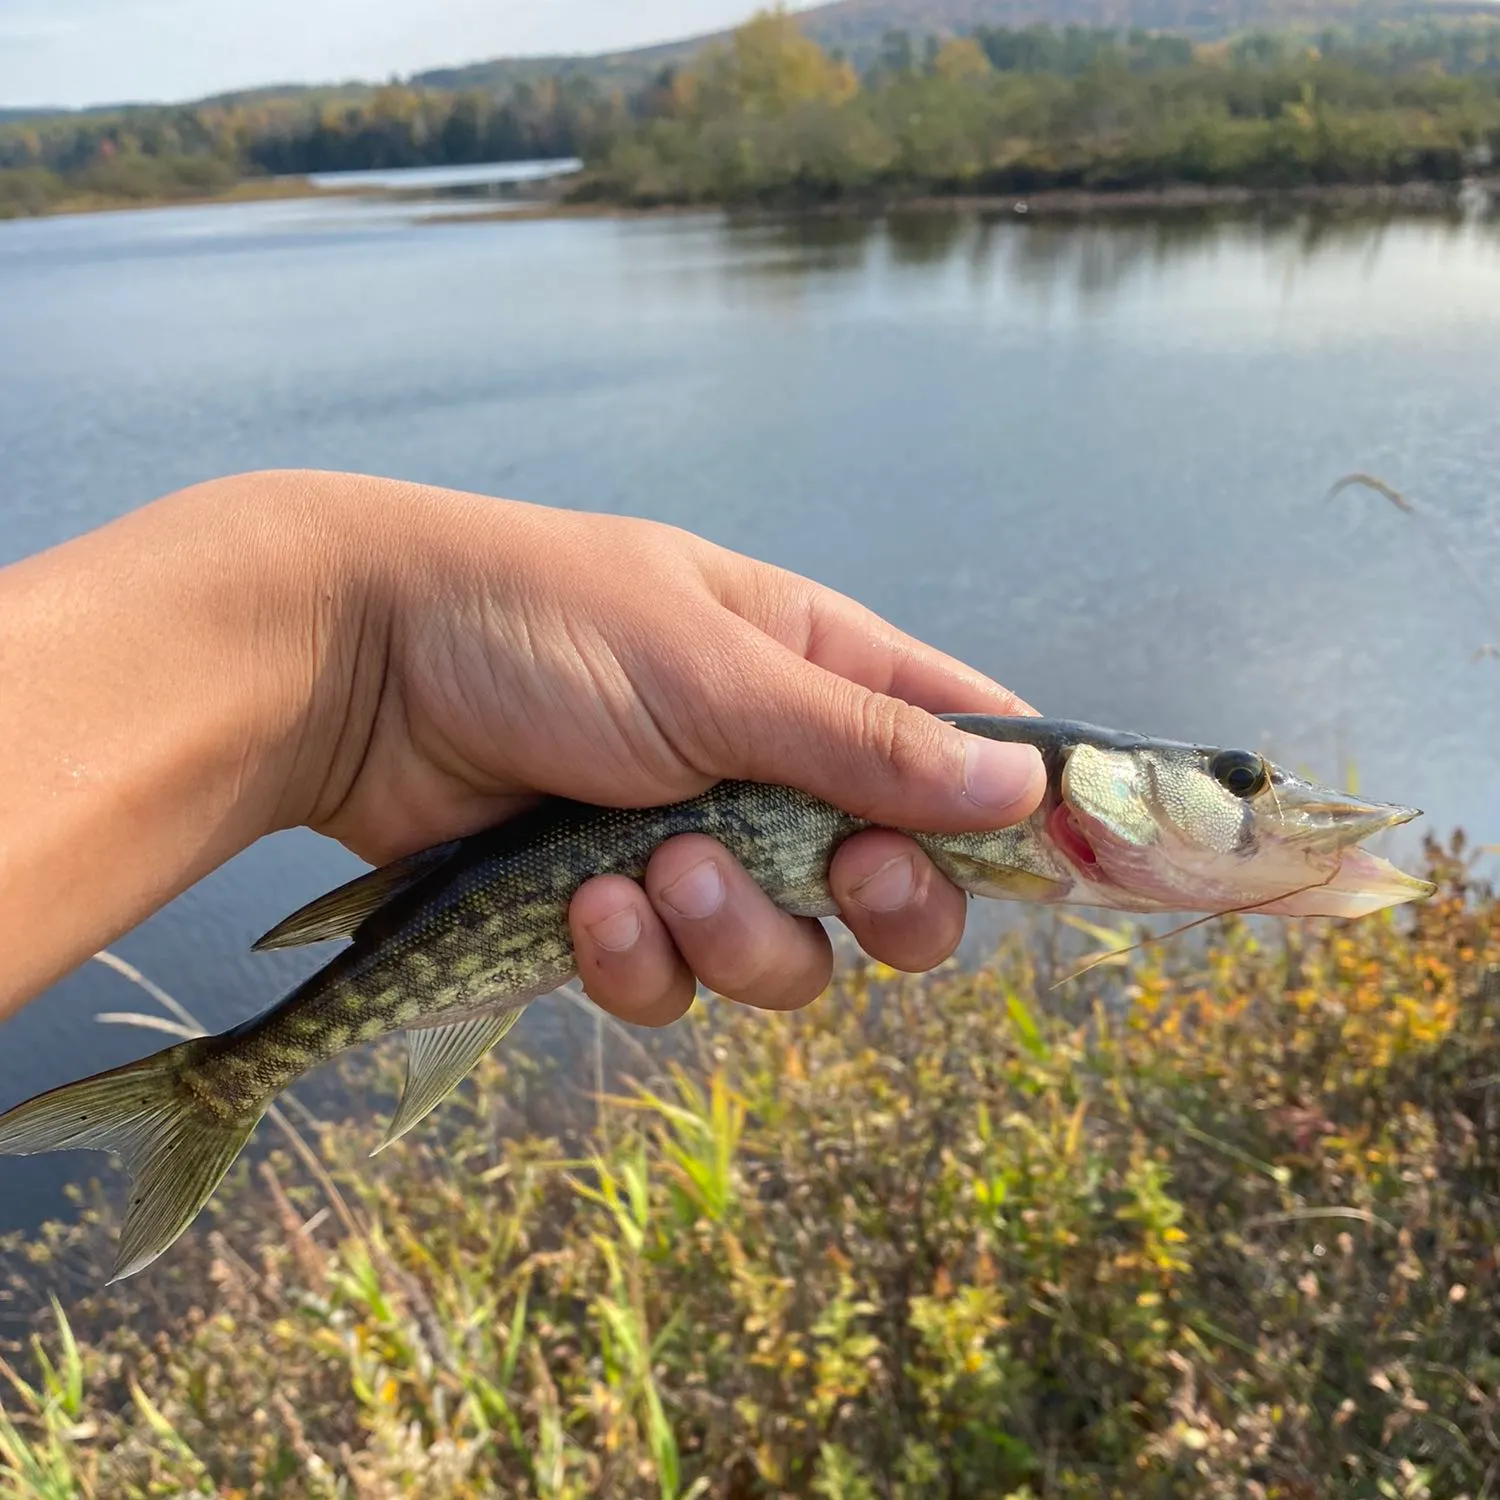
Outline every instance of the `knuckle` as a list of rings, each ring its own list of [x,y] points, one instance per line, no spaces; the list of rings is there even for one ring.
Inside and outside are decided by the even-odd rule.
[[[899,780],[925,768],[934,753],[940,733],[927,714],[900,700],[879,694],[869,694],[864,705],[864,740]]]
[[[945,923],[934,923],[917,931],[913,935],[909,950],[906,954],[907,963],[903,966],[907,972],[919,973],[928,971],[947,961],[955,951],[962,936],[962,922],[951,926]]]
[[[784,1010],[798,1008],[810,1003],[824,991],[831,976],[831,960],[813,948],[799,931],[787,944],[785,950],[769,961],[750,957],[740,965],[738,973],[724,976],[724,987],[719,990],[729,998],[766,1009]]]
[[[659,988],[649,1004],[643,1008],[643,1024],[654,1027],[665,1026],[680,1018],[689,1009],[696,995],[696,983],[692,976],[683,969],[675,970],[666,985]]]
[[[685,764],[709,779],[746,773],[766,751],[767,728],[778,718],[777,678],[760,642],[732,620],[717,617],[696,621],[691,663],[692,693],[680,692],[680,679],[656,666],[649,669],[663,684],[655,695],[661,731]]]
[[[800,933],[789,943],[784,933],[766,935],[756,942],[746,931],[737,930],[702,934],[685,950],[685,957],[707,988],[730,1000],[761,1005],[797,987],[806,958],[797,949]]]
[[[669,1024],[683,1014],[691,1004],[695,991],[694,979],[681,964],[664,965],[657,956],[641,954],[581,966],[580,976],[585,994],[596,1004],[609,1013],[637,1025],[657,1027]]]
[[[707,987],[729,999],[742,1000],[780,986],[785,981],[778,955],[769,956],[735,944],[720,946],[708,946],[701,960],[693,965]]]
[[[923,926],[913,933],[904,955],[905,963],[892,965],[913,973],[927,972],[946,962],[956,951],[962,939],[964,928],[963,914],[961,908],[951,921],[937,920]]]

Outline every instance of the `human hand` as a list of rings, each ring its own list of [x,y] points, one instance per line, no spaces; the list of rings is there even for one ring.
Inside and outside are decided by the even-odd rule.
[[[1011,693],[895,629],[846,597],[668,526],[347,477],[335,505],[356,507],[368,579],[367,637],[358,656],[385,663],[350,695],[337,740],[347,749],[305,820],[375,863],[503,819],[542,791],[615,806],[674,802],[728,777],[789,783],[870,820],[933,831],[1003,826],[1029,814],[1042,795],[1042,763],[1032,748],[978,739],[944,725],[923,710],[1027,712]],[[569,915],[582,980],[591,997],[624,1020],[663,1025],[688,1009],[697,979],[725,997],[772,1009],[806,1004],[827,986],[833,956],[821,924],[781,913],[718,843],[689,835],[666,843],[650,861],[644,888],[618,875],[591,880],[576,894]],[[966,899],[907,837],[873,829],[846,841],[834,858],[830,879],[842,918],[864,950],[898,969],[925,970],[951,954],[962,934]]]
[[[357,476],[285,471],[198,484],[0,573],[0,949],[0,1017],[264,834],[306,823],[377,863],[499,821],[542,793],[623,806],[674,802],[728,776],[789,783],[875,822],[936,832],[998,827],[1027,815],[1042,795],[1042,768],[1034,750],[962,734],[922,710],[1026,712],[1009,692],[818,585],[651,522],[560,511]],[[821,926],[780,913],[718,844],[683,837],[655,853],[644,884],[604,877],[580,888],[569,911],[581,975],[591,996],[623,1019],[660,1025],[690,1005],[694,979],[748,1004],[786,1008],[812,999],[825,985],[832,958]],[[965,899],[905,837],[871,829],[842,845],[831,878],[841,914],[865,950],[898,968],[923,969],[948,956],[962,932]]]

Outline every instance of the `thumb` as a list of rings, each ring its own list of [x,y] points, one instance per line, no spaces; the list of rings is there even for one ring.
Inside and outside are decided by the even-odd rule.
[[[1033,746],[992,740],[965,732],[900,699],[868,689],[817,666],[784,648],[770,647],[770,659],[737,681],[733,698],[709,717],[719,727],[706,772],[719,776],[791,785],[869,821],[933,833],[1000,828],[1022,820],[1040,804],[1046,781],[1042,758]]]

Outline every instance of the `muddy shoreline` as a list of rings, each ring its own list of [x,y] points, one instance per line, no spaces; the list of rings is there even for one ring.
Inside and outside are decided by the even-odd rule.
[[[1418,181],[1401,184],[1321,184],[1279,189],[1181,184],[1133,190],[1051,189],[1025,194],[871,194],[815,203],[748,204],[703,202],[641,205],[577,196],[577,184],[564,179],[507,196],[492,209],[425,213],[422,221],[437,224],[594,218],[627,219],[728,215],[738,220],[803,218],[827,219],[958,213],[996,216],[1078,218],[1126,214],[1229,211],[1320,211],[1330,213],[1458,216],[1493,212],[1500,203],[1500,175],[1455,182]],[[400,202],[434,204],[455,195],[394,189],[320,188],[303,179],[247,179],[223,194],[126,201],[81,195],[12,219],[316,197],[378,197]]]
[[[1182,184],[1131,190],[1051,189],[1029,194],[873,195],[821,203],[748,205],[713,203],[641,205],[572,197],[559,189],[491,210],[424,216],[427,223],[462,223],[580,218],[640,219],[723,214],[739,219],[838,218],[961,213],[1023,217],[1089,217],[1112,214],[1271,210],[1458,216],[1492,211],[1500,201],[1500,175],[1449,183],[1311,185],[1280,189]]]

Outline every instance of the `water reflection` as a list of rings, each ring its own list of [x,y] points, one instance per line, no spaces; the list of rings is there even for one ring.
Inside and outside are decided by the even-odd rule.
[[[775,277],[838,273],[860,268],[880,234],[877,223],[849,215],[764,220],[725,219],[722,228],[723,245],[732,254],[734,274],[752,277]]]
[[[1418,233],[1437,244],[1455,245],[1476,237],[1500,250],[1500,214],[1455,211],[1414,217],[1391,210],[1355,213],[1328,207],[1282,208],[1253,213],[1201,210],[1144,213],[1114,212],[1087,217],[1023,217],[1011,211],[896,211],[882,217],[847,214],[745,220],[729,217],[719,225],[720,266],[736,281],[777,283],[773,298],[782,303],[820,279],[880,265],[894,272],[939,270],[962,256],[974,287],[991,284],[998,274],[1043,299],[1062,296],[1098,306],[1143,272],[1161,274],[1229,248],[1262,253],[1291,273],[1323,257],[1340,257],[1368,277],[1393,232]]]
[[[886,236],[892,259],[897,265],[914,266],[930,265],[946,260],[964,240],[973,240],[973,219],[967,216],[918,212],[914,213],[895,213],[886,221]]]

